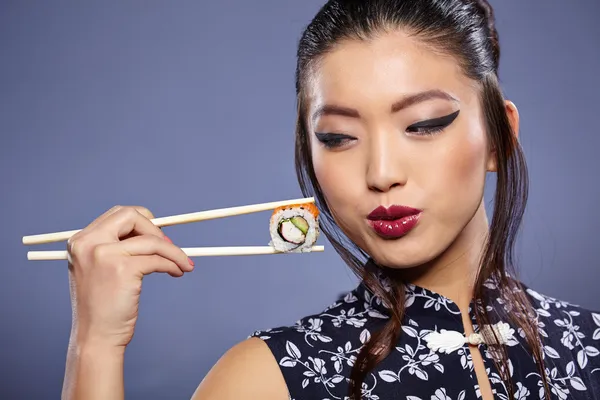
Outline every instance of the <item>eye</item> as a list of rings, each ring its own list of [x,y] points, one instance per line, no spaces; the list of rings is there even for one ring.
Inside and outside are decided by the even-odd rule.
[[[327,148],[331,149],[340,147],[356,139],[356,138],[344,134],[332,133],[315,133],[316,138]]]
[[[434,135],[444,130],[448,126],[456,119],[460,112],[460,110],[458,110],[453,113],[445,116],[433,119],[427,120],[417,123],[411,125],[407,128],[407,132],[420,136]]]

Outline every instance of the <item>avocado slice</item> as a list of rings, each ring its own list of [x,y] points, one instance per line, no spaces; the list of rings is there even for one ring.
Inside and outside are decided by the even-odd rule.
[[[292,218],[291,218],[290,222],[296,227],[305,235],[308,231],[309,227],[308,223],[303,217],[297,216]]]

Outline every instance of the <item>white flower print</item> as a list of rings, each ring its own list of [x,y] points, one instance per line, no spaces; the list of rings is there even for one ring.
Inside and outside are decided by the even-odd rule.
[[[469,369],[469,371],[473,371],[474,367],[471,354],[469,350],[466,348],[462,348],[457,352],[460,356],[460,362],[463,369]]]
[[[495,394],[495,398],[497,398],[501,400],[508,400],[508,396],[507,394],[508,392],[506,386],[504,382],[498,373],[494,372],[491,372],[490,368],[487,368],[486,371],[489,378],[490,383],[498,387],[502,387],[503,393],[498,393],[497,388],[494,394]]]
[[[434,294],[422,288],[418,288],[414,285],[408,283],[406,293],[407,298],[412,298],[410,304],[412,304],[416,298],[422,298],[427,299],[423,307],[426,309],[432,307],[437,311],[441,311],[442,307],[452,314],[460,314],[460,311],[456,305],[450,300],[442,296]]]
[[[370,374],[370,378],[372,378],[373,382],[370,386],[365,382],[362,383],[361,388],[361,399],[370,400],[380,400],[379,396],[373,393],[377,385],[377,380],[373,374]],[[343,400],[351,400],[350,397],[345,396]],[[325,399],[323,400],[327,400],[329,399]]]
[[[442,388],[437,390],[436,390],[435,394],[431,397],[431,400],[453,400],[448,396],[446,394],[446,390]]]
[[[278,330],[271,328],[273,329],[267,329],[260,331],[256,331],[250,336],[255,336],[263,340],[267,340],[271,338],[271,335],[284,332],[282,331],[284,330]]]
[[[301,361],[302,354],[297,346],[288,340],[286,343],[286,350],[288,355],[282,358],[279,363],[283,367],[294,367],[298,364],[304,366],[306,370],[303,373],[304,378],[302,382],[302,387],[306,388],[312,380],[314,383],[323,384],[328,391],[331,388],[345,379],[343,375],[336,374],[330,377],[327,377],[327,371],[324,360],[316,357],[309,356],[306,362]]]
[[[387,321],[390,313],[379,297],[369,292],[364,285],[359,287],[319,313],[300,319],[296,325],[254,332],[253,336],[260,337],[268,344],[279,364],[287,384],[291,399],[349,400],[350,373],[356,365],[364,347]],[[436,352],[428,348],[425,337],[443,330],[461,331],[460,311],[455,303],[429,290],[412,285],[406,285],[406,310],[401,327],[401,334],[388,355],[370,371],[361,383],[362,399],[377,400],[396,398],[415,400],[459,400],[474,399],[481,396],[468,344],[459,346],[448,354]],[[546,367],[541,375],[528,348],[523,330],[510,325],[504,319],[500,334],[508,340],[505,350],[508,357],[507,364],[514,395],[511,400],[531,400],[545,394],[541,376],[547,376],[549,393],[553,399],[576,400],[600,399],[594,391],[593,379],[600,379],[600,315],[559,300],[552,299],[526,288],[526,293],[532,302],[534,313],[529,320],[537,324]],[[495,399],[509,400],[507,383],[500,378],[504,367],[490,360],[497,358],[496,347],[480,343],[479,348],[484,356],[484,363]],[[487,293],[492,304],[484,304],[491,314],[500,316],[508,304],[498,293]],[[499,290],[493,283],[486,283],[486,290]]]
[[[359,313],[355,314],[355,308],[352,308],[347,311],[345,310],[340,310],[340,314],[336,316],[325,314],[325,316],[333,317],[332,322],[335,327],[340,328],[344,323],[358,328],[363,327],[367,320],[367,319],[363,317],[363,313]]]
[[[600,340],[600,314],[592,313],[592,317],[594,322],[598,327],[594,332],[592,338],[592,340]]]
[[[461,391],[456,399],[453,399],[449,396],[448,396],[445,388],[440,388],[435,391],[435,392],[430,398],[430,400],[461,400],[465,399],[466,394],[465,390]],[[406,399],[409,400],[423,400],[419,397],[415,396],[407,396]]]
[[[517,389],[514,395],[514,399],[517,400],[523,400],[527,398],[530,394],[530,392],[528,388],[524,386],[521,382],[517,382],[516,387],[517,385]]]
[[[586,336],[585,333],[581,332],[579,326],[574,323],[573,318],[579,316],[579,312],[574,310],[566,311],[561,311],[567,316],[562,319],[555,319],[554,322],[557,326],[565,329],[562,334],[561,343],[570,350],[572,350],[576,347],[581,347],[577,354],[577,361],[580,367],[581,368],[585,368],[588,362],[588,357],[596,357],[600,352],[596,347],[584,345],[582,341]]]
[[[485,357],[486,358],[490,360],[497,360],[500,356],[500,354],[495,354],[498,352],[493,348],[486,348],[488,349],[484,349],[484,353]],[[512,378],[514,375],[514,369],[513,365],[512,360],[508,359],[509,376]],[[496,373],[496,377],[499,381],[496,383],[502,384],[500,375]],[[499,370],[500,372],[504,372],[505,367],[501,364]],[[506,389],[504,386],[502,387]]]
[[[296,327],[297,331],[305,334],[305,342],[311,346],[315,346],[309,342],[309,338],[313,341],[320,341],[326,343],[331,342],[332,339],[328,336],[322,334],[321,329],[323,324],[323,320],[319,318],[309,318],[308,321],[309,326],[307,327],[298,322],[295,327]]]
[[[387,382],[401,382],[401,376],[404,371],[422,380],[429,380],[429,373],[424,368],[431,366],[441,373],[444,373],[444,367],[440,362],[440,356],[436,354],[434,350],[430,350],[423,343],[424,337],[432,333],[432,331],[424,329],[419,332],[414,328],[406,325],[402,327],[403,332],[410,337],[416,339],[416,343],[413,344],[414,348],[408,343],[401,347],[396,347],[396,351],[402,354],[402,360],[406,363],[397,372],[386,370],[379,371],[379,375],[381,379]]]
[[[344,346],[345,347],[338,346],[336,352],[321,349],[319,353],[324,353],[331,354],[330,360],[334,362],[334,368],[337,373],[341,373],[343,369],[343,364],[346,363],[349,367],[353,367],[356,360],[356,355],[360,350],[362,346],[357,348],[353,348],[352,343],[348,341]]]
[[[549,310],[551,305],[553,305],[557,308],[578,307],[577,305],[571,304],[567,302],[558,300],[548,296],[542,295],[534,290],[527,288],[526,292],[539,302],[540,306],[545,310]]]
[[[559,397],[561,399],[567,399],[570,392],[568,385],[570,384],[572,388],[578,391],[586,391],[587,388],[582,379],[575,375],[575,366],[573,360],[567,364],[566,368],[567,376],[560,378],[558,370],[555,366],[553,369],[546,368],[545,371],[549,384],[552,393]],[[537,376],[540,378],[538,382],[540,398],[543,398],[545,392],[541,376],[537,373],[531,373],[527,375],[529,377],[530,375]]]

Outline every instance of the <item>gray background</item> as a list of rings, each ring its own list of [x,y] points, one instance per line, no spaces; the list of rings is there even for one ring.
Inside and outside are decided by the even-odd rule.
[[[49,2],[4,0],[0,4],[0,220],[4,227],[0,231],[0,399],[57,399],[60,395],[71,316],[65,262],[27,262],[22,235],[81,228],[114,204],[143,204],[159,216],[300,197],[293,169],[294,73],[296,43],[302,29],[322,4],[322,0],[128,1]],[[501,78],[506,94],[518,104],[522,119],[522,140],[529,162],[532,183],[530,201],[518,251],[523,280],[543,293],[600,310],[598,253],[600,142],[599,119],[600,57],[599,1],[495,0],[502,47]],[[357,283],[330,246],[324,254],[207,258],[197,259],[197,270],[180,280],[157,274],[145,280],[140,317],[135,337],[126,354],[126,392],[129,399],[188,399],[206,372],[225,350],[255,330],[285,324],[321,309]],[[268,212],[165,229],[180,246],[265,245],[268,241]],[[35,247],[40,250],[65,248],[62,243]]]

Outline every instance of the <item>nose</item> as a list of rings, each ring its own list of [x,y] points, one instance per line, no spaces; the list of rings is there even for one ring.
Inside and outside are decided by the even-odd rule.
[[[378,192],[386,192],[397,186],[404,186],[407,178],[405,169],[403,166],[403,157],[401,153],[401,145],[398,140],[396,132],[385,132],[378,134],[374,134],[370,136],[370,146],[367,169],[367,184],[370,190]]]

